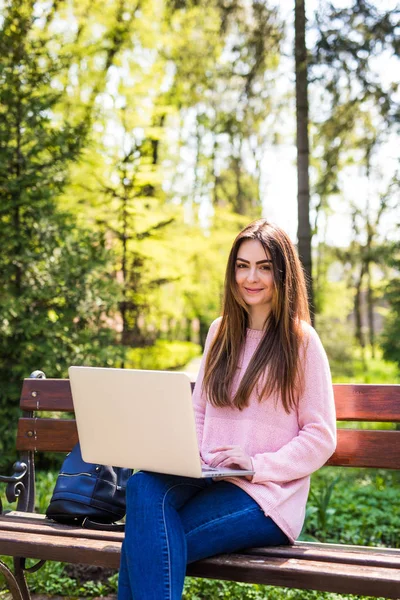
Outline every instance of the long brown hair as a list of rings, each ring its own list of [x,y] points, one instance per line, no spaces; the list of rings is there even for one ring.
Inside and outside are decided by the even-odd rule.
[[[238,234],[233,244],[228,260],[226,272],[222,321],[208,353],[203,384],[211,404],[216,407],[233,406],[241,410],[248,405],[249,398],[256,384],[260,400],[276,392],[280,395],[285,411],[289,413],[296,405],[303,382],[303,375],[299,359],[303,333],[300,320],[310,323],[305,278],[301,264],[291,240],[283,230],[264,219],[260,219],[250,224]],[[246,337],[246,330],[249,325],[249,309],[239,293],[235,278],[237,254],[240,246],[244,240],[258,240],[271,258],[274,277],[274,290],[271,312],[266,321],[263,336],[245,372],[235,395],[231,398],[230,393],[240,356]]]

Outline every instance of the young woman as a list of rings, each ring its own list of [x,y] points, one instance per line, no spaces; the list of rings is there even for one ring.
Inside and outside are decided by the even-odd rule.
[[[177,600],[181,598],[187,563],[219,553],[230,552],[253,546],[290,544],[299,534],[303,524],[311,474],[325,463],[335,449],[336,425],[332,387],[328,362],[317,333],[309,324],[306,289],[302,268],[291,241],[281,229],[262,219],[248,225],[235,239],[227,264],[223,315],[211,324],[193,397],[199,446],[203,462],[213,467],[240,467],[253,470],[255,475],[213,481],[141,472],[134,475],[128,483],[126,532],[122,551],[119,584],[119,600]]]

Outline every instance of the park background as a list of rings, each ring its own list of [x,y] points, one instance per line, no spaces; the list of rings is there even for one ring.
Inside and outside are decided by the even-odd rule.
[[[315,326],[326,348],[335,382],[399,383],[400,366],[400,245],[399,238],[400,6],[394,1],[335,0],[277,1],[263,0],[0,0],[0,472],[11,472],[21,380],[39,368],[49,377],[65,377],[70,364],[190,370],[194,375],[209,324],[219,315],[225,263],[235,233],[251,220],[263,216],[285,228],[296,243],[308,276]],[[334,467],[315,474],[303,539],[400,547],[399,476],[392,472],[350,469],[338,479]],[[36,592],[53,595],[102,595],[115,592],[116,574],[95,579],[53,563],[31,578]],[[185,598],[337,598],[341,595],[196,580],[188,580]],[[44,511],[54,484],[59,462],[40,461],[39,510]],[[301,17],[305,7],[307,24]]]

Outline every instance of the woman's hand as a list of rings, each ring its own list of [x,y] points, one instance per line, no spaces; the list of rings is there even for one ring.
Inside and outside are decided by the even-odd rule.
[[[218,453],[210,463],[210,467],[215,467],[240,468],[246,470],[253,470],[252,462],[250,456],[245,453],[240,446],[222,446],[212,450],[213,453]],[[251,480],[252,476],[246,476],[247,479]]]

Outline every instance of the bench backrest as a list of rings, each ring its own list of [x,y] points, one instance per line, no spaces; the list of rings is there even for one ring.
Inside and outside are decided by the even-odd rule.
[[[340,422],[351,422],[400,423],[400,385],[348,384],[334,384],[334,392],[338,423],[338,442],[336,451],[326,464],[330,465],[354,467],[370,467],[400,469],[400,430],[389,429],[384,425],[379,429],[348,429],[340,427]],[[66,453],[71,450],[78,440],[76,425],[74,418],[63,418],[55,413],[73,413],[73,407],[69,379],[24,379],[20,403],[23,414],[18,423],[17,446],[18,451],[49,451]],[[41,415],[44,411],[51,414]]]

